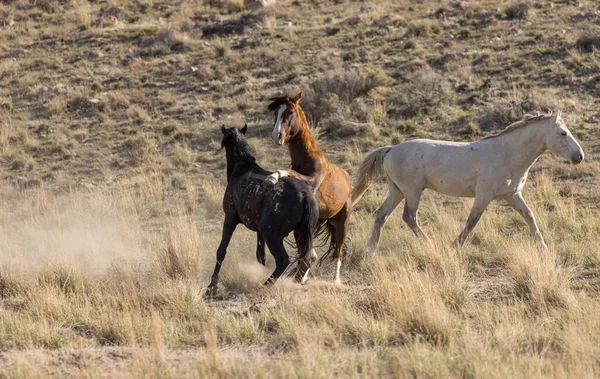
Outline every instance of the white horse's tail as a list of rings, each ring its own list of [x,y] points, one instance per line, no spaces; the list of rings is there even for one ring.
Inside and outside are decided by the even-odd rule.
[[[383,176],[384,172],[383,165],[384,159],[387,154],[392,148],[392,146],[386,146],[377,149],[368,154],[363,161],[360,166],[357,173],[357,179],[351,195],[353,207],[358,202],[373,180]]]

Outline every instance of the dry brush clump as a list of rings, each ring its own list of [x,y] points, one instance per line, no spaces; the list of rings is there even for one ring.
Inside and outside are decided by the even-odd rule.
[[[576,44],[577,48],[582,52],[586,53],[590,53],[595,50],[600,49],[600,35],[587,33],[582,35],[577,39]]]
[[[301,106],[314,125],[324,124],[327,132],[345,136],[356,134],[361,132],[369,122],[385,120],[385,106],[372,98],[372,91],[388,86],[391,82],[391,78],[380,69],[373,69],[361,70],[351,69],[343,71],[325,74],[312,82],[309,88],[305,92]]]
[[[527,19],[528,13],[529,13],[530,5],[524,2],[519,2],[521,3],[512,4],[503,9],[503,12],[507,19],[512,20],[523,20]]]
[[[554,112],[558,111],[556,104],[552,97],[545,97],[537,94],[529,93],[525,93],[501,99],[495,99],[488,103],[477,120],[479,127],[482,131],[489,131],[501,129],[521,119],[527,114],[533,114]]]
[[[400,109],[396,112],[402,116],[408,118],[418,115],[427,115],[437,112],[441,105],[449,103],[453,100],[454,94],[452,87],[444,75],[429,67],[427,67],[412,74],[409,79],[408,84],[397,94],[398,98],[393,104]]]

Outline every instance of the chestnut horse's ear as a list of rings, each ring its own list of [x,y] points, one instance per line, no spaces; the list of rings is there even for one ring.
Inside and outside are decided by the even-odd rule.
[[[226,134],[227,129],[226,129],[224,125],[222,125],[221,128],[222,134]]]
[[[244,135],[246,134],[247,130],[247,124],[245,123],[244,127],[240,129],[240,132]]]
[[[301,89],[300,92],[295,96],[294,100],[293,100],[296,105],[297,105],[302,97],[303,93]]]

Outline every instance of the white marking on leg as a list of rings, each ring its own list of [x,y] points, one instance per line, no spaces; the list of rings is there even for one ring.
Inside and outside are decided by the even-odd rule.
[[[338,258],[338,260],[336,264],[336,273],[334,279],[335,284],[337,285],[341,285],[340,273],[341,265],[342,265],[341,258]]]
[[[272,137],[274,141],[280,145],[282,145],[284,140],[284,136],[281,129],[281,118],[283,113],[287,107],[287,105],[283,104],[279,108],[278,112],[277,117],[272,134]]]
[[[268,184],[274,185],[276,184],[279,178],[277,172],[271,174],[266,177],[265,182],[270,183]]]
[[[282,178],[290,176],[287,170],[277,170],[277,171],[267,176],[265,180],[268,184],[274,185]]]
[[[308,279],[308,276],[310,269],[309,267],[304,274],[300,282],[301,284],[305,284],[306,283]]]

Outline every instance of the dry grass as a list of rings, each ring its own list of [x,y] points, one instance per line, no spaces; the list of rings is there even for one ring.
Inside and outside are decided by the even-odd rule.
[[[588,273],[599,270],[597,253],[598,233],[583,238],[586,229],[600,230],[596,213],[583,209],[571,210],[570,199],[556,197],[553,181],[543,177],[528,189],[551,250],[538,252],[517,215],[498,206],[491,207],[475,231],[475,242],[460,249],[448,247],[466,216],[467,201],[448,206],[444,197],[426,193],[421,210],[424,227],[433,236],[429,242],[415,239],[396,214],[383,230],[382,247],[375,256],[363,256],[362,249],[372,222],[372,214],[358,209],[352,223],[353,250],[344,267],[344,287],[333,286],[327,266],[316,271],[307,287],[284,281],[269,289],[260,284],[269,271],[254,262],[254,234],[241,228],[233,238],[222,274],[223,300],[207,301],[200,297],[214,264],[214,252],[219,242],[220,220],[211,209],[201,213],[202,222],[185,205],[185,199],[162,200],[153,193],[168,185],[149,177],[132,188],[156,183],[157,189],[132,194],[125,188],[108,192],[97,190],[54,196],[42,188],[22,194],[4,186],[2,202],[13,205],[3,213],[0,223],[3,240],[0,285],[0,330],[5,361],[1,369],[4,375],[51,375],[101,376],[124,375],[261,376],[392,376],[413,374],[420,377],[474,376],[481,377],[577,375],[587,377],[597,375],[596,362],[588,358],[597,353],[596,327],[597,283]],[[133,202],[151,204],[164,211],[159,232]],[[576,249],[595,264],[582,265],[560,259],[570,249]],[[551,202],[557,207],[551,213],[536,204]],[[370,191],[368,197],[382,198],[377,191]]]
[[[0,240],[0,377],[451,377],[598,377],[599,336],[600,245],[597,82],[595,76],[600,68],[594,1],[501,4],[496,1],[284,1],[260,11],[245,11],[241,0],[203,2],[114,0],[108,2],[17,0],[0,6]],[[548,252],[537,251],[519,214],[498,203],[487,209],[469,244],[459,249],[450,246],[467,217],[471,199],[451,199],[425,191],[420,209],[422,227],[432,240],[416,240],[396,212],[383,229],[379,251],[373,256],[364,253],[376,209],[385,199],[385,186],[375,185],[353,211],[350,250],[343,267],[343,287],[331,284],[332,266],[316,268],[307,287],[283,280],[270,289],[260,285],[274,268],[270,257],[266,269],[255,262],[255,234],[240,226],[234,235],[222,273],[221,299],[207,302],[201,296],[212,271],[222,223],[221,203],[226,179],[219,127],[249,125],[248,135],[263,168],[287,168],[289,154],[269,141],[272,117],[264,112],[268,97],[278,93],[293,94],[304,89],[302,104],[320,145],[330,158],[352,174],[367,150],[417,137],[470,140],[503,127],[526,113],[561,109],[568,125],[582,143],[587,159],[581,166],[566,166],[561,158],[545,156],[535,165],[524,194],[550,247]]]

